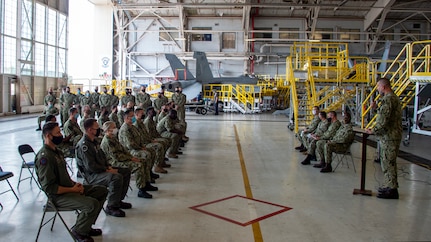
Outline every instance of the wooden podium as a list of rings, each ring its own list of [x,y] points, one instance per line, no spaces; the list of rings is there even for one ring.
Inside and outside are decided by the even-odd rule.
[[[361,172],[361,180],[360,189],[354,189],[353,192],[354,195],[360,194],[370,196],[372,196],[372,191],[370,190],[366,190],[365,187],[366,171],[367,151],[366,153],[367,147],[367,139],[370,134],[367,133],[366,130],[358,128],[353,128],[354,132],[362,134],[362,145]]]

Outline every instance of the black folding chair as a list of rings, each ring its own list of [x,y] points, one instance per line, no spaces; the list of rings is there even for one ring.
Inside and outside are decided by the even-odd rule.
[[[22,159],[22,161],[18,183],[17,188],[19,189],[20,182],[25,180],[30,179],[30,184],[31,184],[33,180],[34,180],[40,190],[41,188],[34,174],[35,172],[35,161],[34,161],[36,154],[31,146],[27,144],[23,144],[23,145],[18,146],[18,151]],[[30,174],[30,176],[22,179],[22,175],[23,169],[27,169]],[[29,159],[30,155],[33,158]]]
[[[0,168],[0,181],[6,180],[10,188],[10,189],[7,190],[0,193],[0,195],[10,191],[12,191],[15,196],[17,200],[18,202],[19,200],[19,199],[13,188],[8,180],[10,178],[14,176],[15,175],[11,172],[7,171],[3,171],[1,167]],[[0,206],[2,210],[3,208],[3,206],[0,202]]]
[[[79,214],[79,210],[65,208],[57,207],[52,199],[47,195],[48,199],[44,207],[43,208],[43,213],[41,221],[38,229],[37,236],[35,241],[37,242],[42,228],[52,220],[52,224],[50,229],[52,232],[57,215],[58,216],[70,235],[74,241],[78,241],[77,240],[73,234],[71,228],[67,225],[65,221],[61,215],[60,212],[65,211],[69,211],[69,212],[73,211],[78,214]],[[54,215],[49,219],[45,221],[45,216],[47,212],[54,212]]]

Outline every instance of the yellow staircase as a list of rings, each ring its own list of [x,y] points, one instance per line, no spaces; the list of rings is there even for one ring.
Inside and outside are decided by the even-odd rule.
[[[423,77],[431,76],[431,69],[430,65],[431,53],[431,41],[419,41],[406,44],[395,59],[393,63],[388,67],[388,71],[382,74],[385,76],[391,76],[390,80],[392,88],[395,94],[399,96],[402,108],[404,109],[411,101],[415,96],[416,86],[415,82],[420,80]],[[370,106],[373,101],[378,101],[380,97],[377,90],[377,85],[375,85],[370,94],[366,98],[362,104],[363,109],[362,118],[362,128],[374,128],[376,120],[376,114],[367,123],[367,119],[370,115],[372,111]],[[395,64],[398,67],[396,71],[389,73],[393,69]]]

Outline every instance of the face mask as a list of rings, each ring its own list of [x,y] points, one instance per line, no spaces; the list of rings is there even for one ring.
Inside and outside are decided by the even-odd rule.
[[[316,110],[312,110],[312,114],[315,115],[317,114],[317,111]]]
[[[52,93],[54,92],[49,92],[50,95],[54,94]]]
[[[54,106],[51,104],[50,103],[49,108],[52,108]]]
[[[70,90],[65,91],[68,93],[70,93]]]
[[[63,136],[53,136],[52,140],[51,141],[56,145],[57,145],[61,144],[63,140]]]
[[[132,123],[135,123],[136,121],[136,117],[134,115],[132,118]]]
[[[86,93],[85,96],[88,97],[90,96],[90,93]]]
[[[77,94],[80,95],[81,93],[80,89],[79,91],[78,89]]]
[[[328,122],[331,122],[332,118],[327,118]]]
[[[78,113],[74,115],[74,118],[77,119],[79,118],[79,114]]]
[[[106,116],[110,113],[107,111],[105,111],[104,114]]]
[[[100,136],[101,132],[101,131],[100,127],[98,130],[97,128],[96,137]]]
[[[112,132],[114,134],[112,135],[117,135],[118,131],[117,127],[116,129],[115,127]]]
[[[177,90],[174,92],[178,93],[181,91]]]
[[[144,93],[145,93],[145,89],[144,89],[142,90],[140,91]]]
[[[105,94],[107,94],[107,91],[104,91]]]
[[[113,89],[111,92],[111,95],[115,95],[115,91]]]

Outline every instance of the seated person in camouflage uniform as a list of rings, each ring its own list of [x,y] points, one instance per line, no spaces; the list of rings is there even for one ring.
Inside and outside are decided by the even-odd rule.
[[[118,106],[116,105],[112,105],[111,108],[111,112],[109,116],[108,115],[109,121],[110,121],[114,122],[118,130],[121,126],[120,123],[118,119],[117,112],[118,114]]]
[[[49,101],[47,106],[45,108],[42,115],[38,117],[38,129],[37,127],[36,131],[40,131],[41,129],[41,122],[45,120],[48,114],[49,115],[53,115],[57,116],[59,114],[59,110],[54,106],[52,102]]]
[[[149,184],[159,177],[159,174],[154,174],[151,170],[154,163],[154,153],[149,149],[147,149],[145,145],[139,137],[140,136],[139,131],[133,124],[135,120],[134,111],[132,110],[126,110],[124,116],[124,123],[121,127],[118,135],[120,143],[133,155],[144,161],[146,171],[145,176],[146,185],[143,189],[146,191],[156,191],[159,189]]]
[[[98,121],[99,127],[102,127],[105,122],[109,121],[109,112],[107,107],[105,106],[101,106],[100,111],[100,116],[98,117]]]
[[[318,158],[321,162],[322,166],[321,172],[323,173],[332,172],[332,165],[331,167],[332,159],[332,152],[345,152],[349,148],[352,143],[354,139],[354,134],[353,129],[351,123],[351,117],[349,113],[345,113],[343,123],[332,138],[328,140],[319,140],[317,143],[316,153]]]
[[[130,168],[113,168],[108,162],[108,160],[96,139],[100,134],[100,127],[95,119],[90,118],[84,122],[85,134],[78,143],[76,149],[76,157],[78,168],[82,173],[88,183],[91,184],[104,185],[109,189],[107,206],[105,210],[106,214],[117,217],[125,217],[125,212],[121,209],[128,209],[133,206],[129,203],[123,202],[128,190],[131,174]]]
[[[170,138],[163,138],[157,131],[157,126],[155,120],[154,122],[154,118],[156,115],[156,111],[153,109],[155,108],[151,106],[147,108],[146,113],[147,114],[144,123],[150,136],[152,140],[161,143],[164,147],[166,151],[167,151],[170,146],[172,142]]]
[[[105,201],[108,192],[105,186],[93,185],[84,185],[74,181],[70,177],[68,173],[62,152],[56,146],[61,143],[63,138],[57,122],[46,122],[42,132],[44,141],[44,145],[37,154],[35,160],[36,174],[43,190],[46,194],[59,209],[74,209],[79,210],[75,225],[72,228],[72,233],[77,241],[84,241],[91,242],[95,240],[90,236],[97,236],[102,234],[102,230],[98,229],[93,229],[92,226],[96,221]]]
[[[336,119],[336,116],[334,117],[335,112],[331,111],[328,115],[328,119],[326,119],[326,114],[327,113],[323,112],[320,113],[321,121],[318,126],[318,127],[314,133],[310,134],[306,144],[307,150],[307,156],[304,161],[301,162],[301,164],[306,165],[310,164],[310,160],[316,159],[315,155],[316,143],[318,140],[325,139],[325,140],[329,139],[335,134],[336,130],[340,127],[341,123]]]
[[[77,120],[79,116],[78,109],[73,107],[74,108],[70,108],[69,113],[69,118],[64,125],[63,129],[66,136],[70,136],[70,140],[72,143],[74,147],[75,147],[78,142],[82,137],[83,133],[79,126],[77,122]]]
[[[175,127],[175,121],[177,118],[177,114],[176,110],[170,110],[168,115],[161,120],[157,125],[157,130],[163,138],[170,138],[172,142],[171,145],[168,150],[168,157],[171,158],[178,158],[177,154],[179,153],[179,146],[180,140],[183,134],[183,132]]]
[[[124,122],[124,118],[125,112],[128,110],[132,110],[133,112],[134,108],[134,102],[128,102],[126,106],[121,108],[121,110],[117,113],[118,121],[120,125],[120,128],[123,124]]]
[[[310,133],[314,132],[317,128],[317,127],[320,122],[319,113],[320,109],[318,106],[314,106],[312,110],[312,113],[314,116],[309,126],[300,132],[296,134],[297,137],[301,144],[300,146],[294,148],[297,150],[301,152],[307,151],[306,150],[305,144],[307,137],[307,135]]]
[[[159,173],[167,173],[167,172],[164,168],[170,167],[170,165],[166,164],[165,161],[165,154],[167,150],[162,144],[156,141],[153,141],[151,136],[150,136],[144,123],[143,122],[144,110],[140,107],[136,108],[135,113],[136,120],[133,125],[138,129],[140,134],[140,138],[142,139],[142,143],[146,146],[147,150],[151,150],[150,149],[154,150],[155,155],[154,172]]]
[[[129,151],[122,145],[120,143],[117,137],[118,131],[114,122],[109,121],[104,123],[103,128],[105,134],[102,140],[101,144],[101,148],[107,157],[111,165],[115,167],[124,167],[129,168],[132,172],[136,174],[136,185],[139,190],[138,197],[148,198],[152,198],[152,195],[148,193],[145,188],[146,184],[146,178],[145,180],[146,173],[145,166],[145,162],[139,158],[131,155]]]
[[[82,111],[83,115],[80,121],[79,125],[82,132],[85,132],[84,125],[85,120],[86,120],[90,118],[94,118],[95,117],[91,117],[92,113],[92,111],[90,105],[85,105],[84,107],[83,105]]]

